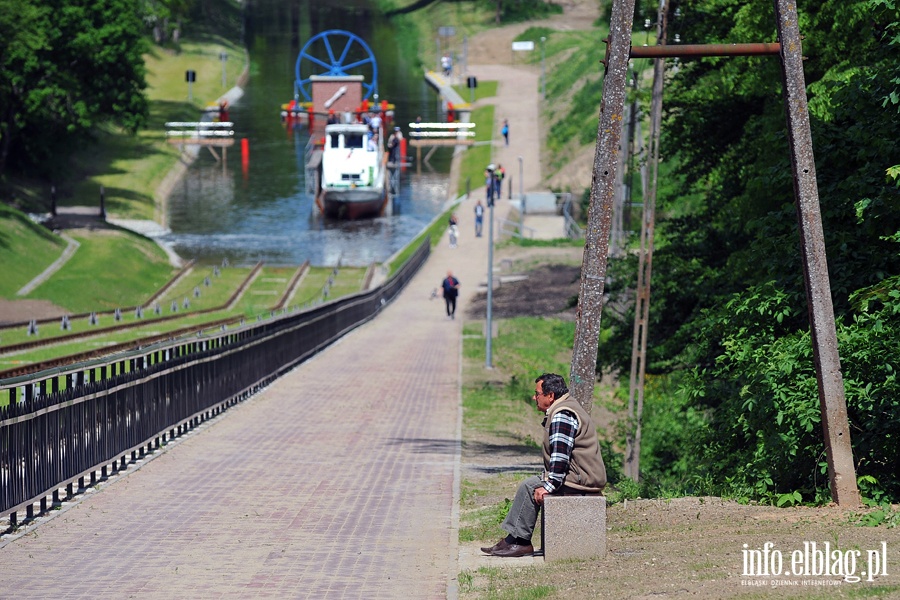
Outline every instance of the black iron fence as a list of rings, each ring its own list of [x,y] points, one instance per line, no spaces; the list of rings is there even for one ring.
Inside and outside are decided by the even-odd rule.
[[[60,500],[60,489],[68,496],[87,485],[115,471],[255,393],[276,378],[374,316],[399,294],[430,254],[430,240],[426,239],[402,269],[380,287],[296,313],[283,315],[216,335],[164,343],[124,354],[0,382],[0,516],[9,516],[11,527],[17,526],[17,513],[25,509],[27,518],[33,517],[36,503],[41,512]]]

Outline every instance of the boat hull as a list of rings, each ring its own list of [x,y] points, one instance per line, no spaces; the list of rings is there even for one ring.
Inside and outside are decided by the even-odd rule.
[[[380,215],[384,205],[384,190],[375,188],[361,189],[355,189],[325,190],[323,194],[325,216],[351,220]]]

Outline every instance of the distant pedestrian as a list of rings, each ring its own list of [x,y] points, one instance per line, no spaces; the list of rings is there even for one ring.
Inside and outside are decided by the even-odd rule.
[[[376,136],[380,136],[382,127],[383,121],[379,113],[369,113],[369,126]]]
[[[454,212],[452,213],[449,219],[449,225],[448,229],[449,237],[449,244],[451,248],[456,248],[458,244],[458,219]]]
[[[485,173],[486,202],[488,206],[493,206],[495,188],[494,179],[494,165],[492,164],[486,168]]]
[[[474,207],[475,219],[475,229],[476,237],[481,237],[482,235],[484,212],[484,207],[479,199]]]
[[[450,77],[452,73],[452,60],[449,54],[444,54],[441,58],[441,65],[444,76]]]
[[[456,302],[460,285],[460,283],[458,279],[454,277],[452,271],[447,271],[447,277],[442,281],[443,295],[445,301],[447,316],[451,319],[455,319]]]
[[[399,165],[401,158],[401,148],[403,136],[400,127],[394,127],[394,133],[390,136],[388,144],[389,152],[389,160],[396,165]]]
[[[501,129],[501,133],[503,136],[505,141],[505,145],[509,147],[509,127],[508,120],[504,119],[503,125]]]
[[[495,197],[498,199],[502,198],[502,187],[503,181],[505,177],[505,171],[502,166],[503,165],[498,164],[494,172],[495,192]]]

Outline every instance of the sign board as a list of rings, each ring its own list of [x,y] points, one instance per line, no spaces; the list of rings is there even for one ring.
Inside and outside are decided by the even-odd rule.
[[[186,79],[185,78],[186,82],[192,82],[196,81],[196,72],[193,70],[187,70],[185,75]]]
[[[455,27],[439,27],[439,35],[443,37],[451,37],[455,35]]]
[[[477,78],[474,76],[469,76],[467,79],[467,87],[470,88],[477,88]]]
[[[512,51],[534,51],[534,41],[513,41],[512,44]]]

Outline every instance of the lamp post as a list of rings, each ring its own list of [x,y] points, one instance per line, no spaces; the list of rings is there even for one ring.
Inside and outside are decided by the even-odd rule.
[[[222,65],[222,87],[223,89],[227,86],[226,67],[226,62],[228,58],[228,54],[222,50],[219,55],[220,60]]]
[[[494,220],[494,202],[492,199],[489,203],[489,224],[488,247],[487,297],[486,328],[486,358],[485,367],[492,370],[492,313],[493,279],[493,242]]]
[[[520,213],[520,235],[524,238],[524,217],[526,209],[525,203],[525,199],[523,191],[523,156],[518,157],[520,175],[519,180],[519,191]]]
[[[468,36],[464,36],[463,43],[463,49],[462,68],[461,73],[467,73],[468,61],[467,37]]]
[[[540,39],[541,43],[541,78],[542,96],[542,100],[546,100],[546,84],[545,63],[545,59],[544,42],[546,41],[546,37],[542,36]]]

